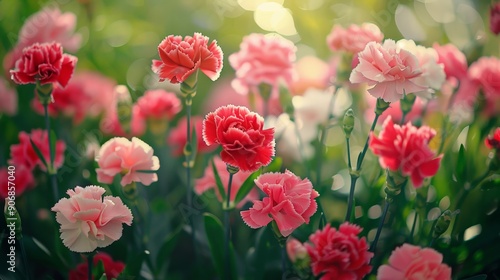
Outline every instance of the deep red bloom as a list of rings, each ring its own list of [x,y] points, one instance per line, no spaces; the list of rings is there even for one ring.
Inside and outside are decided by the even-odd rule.
[[[120,261],[114,261],[107,253],[100,252],[95,255],[93,259],[93,263],[94,267],[101,261],[102,261],[106,275],[107,279],[110,280],[118,277],[125,267],[124,263]],[[88,280],[88,265],[86,259],[85,261],[77,265],[75,269],[71,270],[69,273],[69,280]]]
[[[322,274],[321,280],[345,279],[361,279],[371,271],[370,260],[374,254],[368,251],[368,245],[365,238],[360,238],[357,236],[361,233],[362,228],[356,225],[345,222],[338,229],[332,228],[328,223],[322,230],[318,230],[308,238],[311,244],[306,243],[307,250],[311,259],[311,265],[312,271],[315,276]]]
[[[62,87],[66,86],[72,75],[78,58],[64,53],[60,43],[52,43],[44,43],[42,44],[36,43],[24,49],[21,58],[16,61],[15,69],[10,71],[12,80],[18,84],[24,84],[40,82],[40,84],[59,83]]]
[[[441,156],[436,157],[435,153],[428,147],[429,141],[435,136],[436,132],[431,127],[423,126],[419,128],[413,126],[410,122],[402,126],[397,125],[393,123],[391,118],[387,118],[378,137],[372,132],[370,136],[369,145],[374,154],[379,156],[379,161],[381,166],[395,172],[399,172],[404,176],[410,176],[414,187],[420,187],[425,177],[431,177],[436,174],[440,166]]]
[[[46,169],[42,162],[35,151],[30,141],[30,138],[40,151],[47,163],[50,164],[50,155],[48,134],[46,130],[39,129],[35,129],[29,134],[23,131],[19,133],[19,137],[20,143],[10,146],[10,154],[11,158],[8,163],[16,166],[23,165],[30,169],[34,168],[38,165],[44,172]],[[61,140],[57,140],[55,147],[55,153],[54,164],[56,169],[62,167],[64,160],[64,152],[66,148],[65,143]]]
[[[496,35],[500,34],[500,1],[490,8],[490,31]]]
[[[488,136],[485,140],[485,144],[488,148],[493,149],[500,150],[500,128],[497,128],[494,133],[493,136]]]
[[[274,143],[274,128],[264,129],[264,119],[256,113],[249,111],[246,107],[230,105],[219,108],[213,112],[208,114],[203,122],[203,139],[208,146],[219,143],[222,146],[221,159],[228,164],[239,168],[243,171],[255,171],[262,166],[266,166],[270,163],[275,152]]]
[[[34,180],[33,175],[31,169],[23,165],[15,165],[13,170],[9,170],[8,168],[4,167],[0,168],[0,197],[4,198],[9,197],[13,194],[18,198],[25,190],[34,186]],[[15,190],[11,188],[15,186]]]
[[[317,204],[315,198],[320,195],[313,188],[312,183],[307,179],[302,179],[286,169],[285,173],[264,173],[255,180],[255,184],[267,195],[262,201],[256,200],[253,206],[248,210],[239,212],[245,223],[252,228],[259,228],[265,226],[270,222],[274,220],[282,236],[289,236],[293,231],[304,223],[308,224],[312,215],[317,211]]]
[[[208,44],[209,38],[199,33],[194,33],[194,37],[188,36],[184,37],[171,35],[167,37],[159,44],[158,49],[159,55],[161,60],[153,60],[152,69],[159,77],[161,81],[168,80],[172,83],[180,83],[186,80],[190,75],[194,73],[199,69],[213,81],[217,79],[223,66],[223,54],[221,49],[215,40]]]

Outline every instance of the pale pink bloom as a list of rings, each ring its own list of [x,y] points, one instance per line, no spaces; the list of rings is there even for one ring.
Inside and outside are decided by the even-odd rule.
[[[467,64],[467,60],[463,52],[460,51],[456,46],[452,44],[440,45],[434,42],[433,48],[437,51],[438,57],[438,63],[443,64],[445,74],[448,79],[453,78],[460,80],[467,76],[467,70],[468,66]]]
[[[370,23],[363,23],[362,25],[358,25],[352,24],[346,29],[339,25],[334,25],[330,33],[327,37],[327,43],[332,51],[344,51],[353,54],[355,54],[363,50],[368,43],[373,41],[376,42],[380,42],[383,40],[384,36],[379,27],[374,24]]]
[[[19,31],[19,38],[13,50],[6,55],[3,62],[4,70],[7,71],[14,67],[14,63],[21,57],[23,49],[35,43],[49,43],[54,41],[60,43],[65,50],[74,53],[79,49],[81,42],[81,35],[74,33],[76,25],[76,14],[69,12],[63,13],[56,7],[46,7],[27,18],[24,24]]]
[[[445,264],[443,264],[443,256],[438,252],[431,248],[420,248],[420,247],[405,243],[394,250],[388,260],[389,264],[387,265],[383,265],[378,269],[377,276],[377,280],[415,280],[419,279],[434,280],[451,280],[451,268]]]
[[[500,107],[500,59],[496,57],[481,57],[469,67],[468,75],[474,84],[478,85],[483,92],[486,100],[486,109],[488,114],[493,115],[498,114]]]
[[[17,166],[22,165],[26,166],[30,170],[38,166],[41,170],[46,171],[46,168],[42,161],[38,156],[30,141],[30,138],[36,147],[38,148],[47,164],[50,164],[50,155],[48,134],[46,130],[38,129],[33,129],[30,134],[22,131],[18,135],[20,143],[10,146],[10,157],[9,164]],[[61,140],[56,140],[54,164],[55,169],[60,168],[64,162],[64,154],[66,147],[65,143]]]
[[[259,176],[255,181],[256,184],[267,196],[260,200],[255,200],[253,206],[248,210],[239,212],[245,223],[250,227],[255,229],[265,226],[274,219],[282,236],[286,237],[290,235],[293,231],[304,223],[308,224],[312,215],[317,211],[317,205],[315,198],[319,196],[319,193],[313,189],[312,183],[307,179],[302,179],[297,176],[288,170],[283,173],[266,173]]]
[[[230,55],[229,60],[231,66],[236,72],[236,77],[232,83],[233,88],[239,93],[245,95],[249,93],[260,93],[258,86],[262,84],[267,84],[272,86],[272,95],[278,95],[280,83],[289,86],[294,79],[296,74],[294,71],[293,64],[295,57],[296,48],[292,42],[286,39],[275,36],[267,36],[255,33],[244,37],[238,52]]]
[[[33,177],[32,170],[24,165],[15,165],[13,170],[6,167],[0,167],[0,198],[14,197],[18,197],[22,195],[25,191],[33,187],[35,182]]]
[[[18,98],[17,94],[15,90],[10,88],[5,80],[0,78],[0,114],[5,113],[6,115],[13,116],[17,114],[18,106]]]
[[[211,162],[209,163],[204,172],[203,176],[195,181],[194,191],[199,195],[200,195],[209,190],[213,189],[219,201],[223,202],[221,195],[217,186]],[[239,171],[233,175],[231,190],[230,202],[233,202],[235,198],[237,193],[245,181],[253,172]],[[227,196],[227,190],[229,178],[229,173],[227,170],[227,164],[222,161],[219,156],[213,158],[216,169]],[[259,198],[258,192],[254,187],[244,199],[243,198],[237,206],[240,209],[246,202],[255,200]]]
[[[422,75],[422,70],[418,58],[413,54],[397,45],[395,41],[391,40],[385,40],[383,45],[379,43],[373,42],[368,43],[363,51],[358,54],[359,58],[359,63],[351,73],[350,78],[350,83],[365,83],[370,87],[368,91],[372,96],[383,99],[387,102],[393,102],[402,99],[404,94],[414,93],[426,90],[428,88],[417,83],[415,79]]]
[[[97,180],[102,183],[111,184],[115,176],[119,174],[122,176],[120,183],[125,186],[133,182],[139,182],[146,186],[158,180],[157,174],[150,172],[159,170],[159,160],[157,156],[153,156],[153,149],[147,144],[134,136],[131,141],[125,138],[119,137],[115,137],[103,144],[96,159],[99,166],[96,170],[97,174]],[[140,171],[149,171],[148,173]]]
[[[346,279],[356,280],[361,279],[371,271],[370,261],[374,254],[368,251],[368,245],[364,237],[360,238],[359,235],[363,229],[357,225],[344,222],[338,229],[331,227],[328,223],[323,229],[319,229],[309,237],[310,243],[306,243],[306,247],[311,260],[311,268],[314,275],[317,276],[323,275],[319,279],[323,280]]]
[[[436,50],[432,48],[428,48],[417,44],[412,40],[401,39],[395,44],[399,47],[410,52],[417,57],[422,74],[412,79],[412,82],[422,87],[426,87],[428,89],[413,93],[425,98],[431,98],[434,91],[441,88],[446,78],[443,65],[438,63],[438,54]]]
[[[169,92],[162,89],[155,89],[146,91],[143,96],[139,97],[135,105],[139,108],[141,116],[147,119],[151,119],[162,120],[160,119],[170,120],[181,111],[182,107],[181,100],[177,97],[175,93]]]
[[[289,237],[286,244],[286,248],[287,254],[291,262],[294,263],[298,260],[301,260],[309,257],[308,254],[307,250],[303,243],[302,243],[298,240],[292,237]]]
[[[327,63],[314,56],[305,56],[298,60],[294,65],[295,72],[297,73],[297,79],[293,81],[290,85],[290,91],[295,95],[303,93],[312,88],[321,90],[325,90],[329,86],[331,77],[335,77],[334,69]]]
[[[62,198],[50,209],[56,213],[56,221],[61,224],[60,231],[63,244],[72,251],[80,253],[91,252],[98,248],[106,247],[115,241],[121,238],[124,223],[130,226],[133,218],[130,209],[125,205],[119,197],[103,196],[105,189],[98,186],[88,186],[84,188],[78,186],[73,190],[71,189],[67,191],[69,198]]]
[[[395,172],[399,172],[403,176],[410,176],[412,183],[415,188],[421,187],[423,182],[424,178],[434,176],[437,172],[440,166],[442,155],[438,156],[429,148],[429,142],[436,134],[435,130],[427,126],[415,127],[409,122],[402,126],[393,123],[389,116],[384,123],[381,131],[378,137],[372,132],[370,135],[369,146],[373,153],[379,157],[379,161],[381,166]]]
[[[170,145],[173,155],[178,156],[183,155],[183,150],[186,143],[187,137],[187,117],[182,117],[174,128],[172,128],[166,142]],[[191,128],[196,131],[197,139],[197,153],[206,153],[212,151],[217,147],[213,146],[207,146],[203,139],[202,134],[203,118],[199,116],[191,116]]]

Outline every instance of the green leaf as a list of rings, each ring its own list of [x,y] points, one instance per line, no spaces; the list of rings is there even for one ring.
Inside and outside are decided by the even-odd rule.
[[[47,169],[48,171],[48,165],[40,150],[36,145],[31,138],[30,136],[30,142],[35,152],[44,165]]]
[[[225,267],[224,258],[224,237],[224,231],[223,227],[221,223],[216,216],[209,213],[204,213],[204,223],[209,245],[215,266],[218,273],[222,279],[238,279],[237,275],[236,264],[236,257],[232,243],[233,242],[229,242],[230,266],[230,277],[224,277],[224,265]]]
[[[467,278],[463,279],[465,280],[483,280],[487,279],[487,275],[485,274],[479,274],[481,275],[477,275]]]
[[[103,276],[105,280],[106,279],[104,265],[102,260],[99,260],[97,264],[98,265],[93,266],[92,273],[94,279],[102,279]]]
[[[49,137],[51,149],[50,150],[50,158],[51,166],[55,165],[54,164],[55,155],[56,149],[56,143],[57,137],[53,129],[52,131],[51,129],[50,134],[50,139]]]
[[[488,190],[500,187],[500,174],[492,174],[479,183],[479,186],[480,184],[482,190]]]
[[[147,255],[144,251],[139,254],[135,253],[137,252],[132,252],[127,261],[124,271],[120,274],[120,278],[130,279],[129,278],[129,276],[136,277],[139,275],[142,265],[143,262],[147,256]]]
[[[226,193],[220,177],[214,162],[213,158],[212,157],[211,164],[212,168],[214,175],[214,176],[216,183],[217,188],[222,198],[223,203],[225,200],[226,202]]]
[[[251,191],[255,184],[254,181],[261,173],[261,169],[260,169],[253,173],[245,180],[235,196],[234,205],[237,205],[240,201],[244,199],[249,192]]]
[[[275,157],[271,163],[266,167],[266,172],[277,172],[281,171],[282,166],[283,162],[282,158],[280,157]]]
[[[463,144],[461,144],[460,147],[458,154],[457,162],[455,168],[455,174],[459,182],[463,182],[466,177],[466,152],[465,148]]]
[[[182,231],[182,227],[178,227],[175,231],[171,232],[165,239],[165,240],[159,250],[156,261],[156,266],[158,271],[161,271],[162,267],[162,266],[166,264],[174,249],[177,244],[177,241]]]

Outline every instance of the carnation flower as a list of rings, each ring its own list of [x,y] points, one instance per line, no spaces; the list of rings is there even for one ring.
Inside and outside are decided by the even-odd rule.
[[[170,120],[182,110],[181,100],[174,94],[176,93],[168,92],[162,89],[155,89],[146,91],[143,96],[139,97],[135,105],[139,108],[140,115],[145,119],[166,120]]]
[[[494,132],[493,136],[488,136],[485,140],[485,145],[490,149],[495,149],[500,151],[500,128],[496,128],[495,132]]]
[[[3,78],[0,78],[0,114],[4,113],[7,115],[12,116],[17,114],[18,108],[18,97],[16,91],[8,86],[6,82]]]
[[[448,79],[453,78],[460,80],[467,76],[467,60],[464,54],[457,47],[452,44],[448,44],[441,46],[436,43],[432,46],[436,51],[438,55],[437,63],[443,64],[445,74]]]
[[[102,183],[111,184],[115,176],[119,174],[122,175],[120,183],[123,187],[134,182],[139,182],[147,186],[158,180],[157,174],[148,172],[149,171],[155,171],[159,169],[159,160],[157,156],[153,156],[153,149],[147,144],[134,136],[131,141],[125,138],[120,137],[116,137],[109,140],[102,145],[96,158],[99,168],[96,169],[97,175],[97,180]]]
[[[280,83],[284,83],[288,87],[294,79],[295,74],[293,66],[295,59],[296,48],[292,42],[280,37],[273,37],[255,33],[244,37],[238,52],[229,56],[229,61],[232,67],[236,72],[236,77],[232,83],[233,88],[240,94],[259,93],[258,85],[266,84],[271,86],[273,95],[277,95],[279,90]]]
[[[493,116],[497,113],[500,107],[500,84],[499,80],[500,74],[500,59],[496,57],[481,57],[476,61],[469,66],[468,76],[474,84],[475,83],[483,92],[486,100],[486,109],[488,114]],[[474,91],[472,91],[468,94],[474,94]]]
[[[264,129],[264,119],[256,113],[250,111],[245,107],[229,105],[219,108],[213,112],[208,114],[203,122],[203,139],[208,146],[218,144],[222,145],[221,157],[224,162],[232,166],[237,167],[243,171],[255,171],[262,166],[268,165],[271,161],[275,151],[274,146],[274,131],[272,128],[268,129]]]
[[[490,8],[490,29],[492,33],[496,35],[500,34],[500,3],[496,3],[491,7]]]
[[[370,261],[374,254],[368,251],[368,245],[365,238],[360,238],[357,236],[361,233],[362,228],[356,225],[346,222],[339,226],[338,230],[327,224],[323,229],[319,229],[309,237],[309,243],[305,245],[310,256],[312,272],[316,276],[322,275],[320,279],[324,280],[333,279],[361,279],[371,271]]]
[[[123,224],[131,225],[133,217],[129,208],[123,204],[122,200],[118,197],[107,196],[102,197],[105,192],[104,188],[97,186],[88,186],[84,188],[78,186],[74,189],[66,191],[70,198],[62,198],[50,209],[56,213],[56,221],[61,224],[60,231],[63,244],[72,251],[82,253],[94,251],[97,247],[102,248],[109,245],[120,238],[122,234]]]
[[[10,157],[9,164],[17,166],[22,165],[26,166],[27,168],[31,170],[37,166],[43,171],[47,170],[41,159],[40,159],[32,145],[30,139],[31,139],[42,155],[46,163],[50,164],[49,138],[46,130],[38,129],[33,129],[30,134],[22,131],[19,134],[20,143],[10,146]],[[66,147],[65,143],[61,140],[57,140],[55,147],[54,168],[57,169],[63,165],[64,159],[64,154]]]
[[[409,122],[402,126],[393,123],[392,119],[389,116],[384,123],[378,138],[373,132],[370,135],[369,146],[375,155],[379,155],[379,161],[381,166],[395,172],[400,172],[401,175],[410,177],[414,187],[418,188],[422,185],[424,178],[434,176],[437,172],[439,168],[442,156],[436,157],[435,153],[431,151],[428,145],[430,140],[435,136],[436,131],[427,126],[423,126],[419,128],[415,127]]]
[[[213,81],[217,79],[223,66],[223,55],[222,51],[215,40],[208,44],[209,38],[199,33],[194,33],[193,37],[189,36],[184,37],[171,35],[165,38],[158,46],[158,52],[161,60],[153,60],[152,69],[159,77],[161,81],[168,80],[172,83],[179,83],[184,82],[187,78],[198,70],[205,74]]]
[[[378,269],[377,276],[377,280],[415,280],[419,279],[434,280],[446,280],[451,279],[451,268],[442,263],[443,257],[440,253],[430,248],[423,248],[405,243],[394,250],[389,258],[389,265],[383,265]]]
[[[18,84],[26,84],[30,83],[34,84],[38,82],[42,85],[57,83],[63,87],[65,87],[69,81],[73,73],[77,61],[76,57],[64,53],[60,43],[44,43],[42,44],[36,43],[24,49],[21,57],[16,62],[15,69],[10,71],[12,80]]]
[[[384,36],[379,27],[374,24],[368,23],[363,23],[362,25],[358,25],[352,24],[346,29],[338,25],[334,25],[330,33],[327,37],[327,43],[332,51],[344,51],[353,54],[355,54],[363,50],[368,43],[373,41],[376,42],[381,42]]]
[[[255,200],[253,206],[248,210],[239,212],[245,223],[252,228],[259,228],[265,226],[271,221],[275,221],[281,235],[285,237],[289,236],[295,229],[305,223],[309,223],[311,216],[317,211],[317,204],[315,198],[320,195],[313,188],[312,183],[307,179],[302,179],[286,169],[285,173],[266,173],[259,176],[255,181],[256,185],[267,195],[263,200]]]
[[[98,252],[93,258],[93,267],[97,267],[98,263],[102,262],[104,268],[104,272],[107,280],[117,279],[120,274],[125,268],[125,264],[120,261],[114,261],[111,256],[103,252]],[[69,280],[88,280],[88,263],[86,259],[85,261],[77,265],[74,269],[69,271]]]

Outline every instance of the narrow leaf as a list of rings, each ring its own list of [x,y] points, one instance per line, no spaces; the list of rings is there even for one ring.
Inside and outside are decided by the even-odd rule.
[[[481,275],[477,275],[467,278],[463,279],[465,280],[483,280],[487,279],[487,275],[485,274],[479,274]]]
[[[277,172],[281,171],[282,166],[283,162],[283,161],[281,157],[275,157],[271,163],[266,167],[266,171],[269,172]]]
[[[239,189],[235,197],[234,204],[237,205],[240,201],[244,199],[249,192],[251,191],[255,184],[254,180],[261,174],[261,169],[260,169],[250,175],[243,183],[241,187]]]
[[[212,168],[214,175],[214,176],[218,190],[222,198],[223,203],[225,200],[226,202],[226,195],[225,190],[223,184],[216,167],[214,162],[212,158],[211,163]]]
[[[455,168],[455,173],[459,182],[463,182],[463,181],[466,177],[466,152],[465,148],[463,144],[461,144],[460,147],[458,154],[457,162]]]
[[[48,171],[48,165],[40,150],[39,149],[30,137],[30,142],[35,152],[44,165],[47,169]]]
[[[230,265],[231,272],[230,273],[230,277],[224,277],[224,238],[221,237],[224,236],[224,231],[223,227],[221,223],[216,216],[209,213],[204,213],[204,223],[209,245],[215,266],[218,273],[222,279],[237,279],[236,261],[236,257],[232,243],[232,242],[229,243]]]
[[[165,265],[170,257],[174,249],[181,232],[182,228],[183,227],[178,227],[175,231],[171,232],[165,239],[165,240],[159,250],[158,255],[156,261],[156,266],[158,271],[161,271],[163,265]]]

